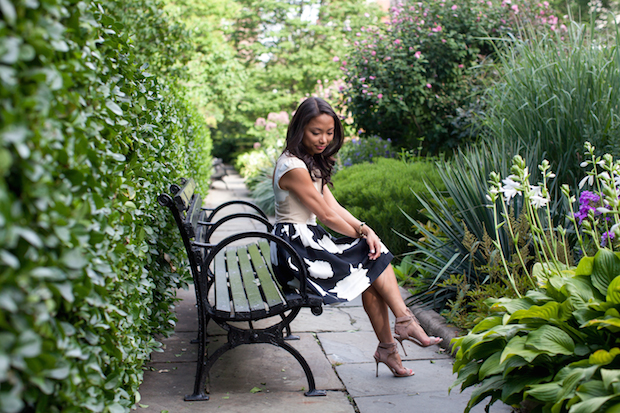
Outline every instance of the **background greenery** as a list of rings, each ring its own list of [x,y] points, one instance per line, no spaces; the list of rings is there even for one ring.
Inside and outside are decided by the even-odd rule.
[[[342,169],[334,176],[332,192],[339,203],[352,213],[357,218],[367,223],[379,236],[392,253],[396,255],[401,254],[407,250],[407,242],[394,231],[411,236],[413,235],[412,226],[402,211],[419,220],[423,220],[424,216],[421,205],[415,194],[423,194],[427,192],[424,180],[440,190],[443,186],[433,163],[424,161],[413,163],[406,163],[397,159],[379,158],[372,163],[363,163]]]
[[[138,388],[148,355],[159,346],[154,336],[172,332],[174,290],[185,284],[182,245],[164,211],[156,202],[156,195],[181,176],[193,175],[206,189],[210,143],[208,129],[183,98],[184,93],[172,80],[182,63],[170,58],[183,58],[184,33],[170,24],[157,1],[145,0],[127,2],[51,0],[42,3],[29,1],[1,2],[0,51],[0,262],[0,412],[19,412],[25,409],[40,412],[126,412],[139,400]]]

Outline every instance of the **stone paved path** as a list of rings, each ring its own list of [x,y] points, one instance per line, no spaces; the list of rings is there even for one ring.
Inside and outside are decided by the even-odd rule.
[[[176,309],[179,320],[173,336],[164,340],[164,353],[154,353],[140,390],[142,399],[137,412],[152,413],[192,413],[196,412],[249,413],[275,412],[308,413],[320,412],[347,413],[417,412],[424,413],[454,413],[463,411],[468,400],[468,393],[460,394],[457,389],[448,395],[448,388],[456,377],[452,373],[452,359],[437,346],[422,348],[406,342],[407,357],[399,347],[404,366],[414,370],[416,375],[406,378],[394,378],[385,365],[379,365],[379,377],[375,378],[375,363],[373,357],[377,341],[359,299],[345,305],[326,306],[322,315],[316,318],[305,308],[292,324],[292,330],[302,338],[290,343],[302,353],[314,372],[317,388],[328,390],[326,397],[303,397],[303,391],[307,384],[303,371],[297,362],[288,352],[267,344],[241,346],[226,353],[213,367],[211,373],[212,382],[209,402],[183,402],[183,396],[192,391],[195,372],[196,346],[189,341],[196,336],[197,326],[194,291],[190,290],[178,290],[179,303]],[[215,183],[205,201],[210,207],[232,199],[249,199],[249,193],[238,175],[232,173],[225,178],[229,190],[220,182]],[[241,230],[263,229],[249,221],[221,228],[218,240]],[[209,330],[212,345],[217,346],[227,338],[224,331],[211,322]],[[491,413],[510,413],[512,408],[497,402],[491,409]],[[484,404],[479,404],[471,412],[480,413],[484,412]]]

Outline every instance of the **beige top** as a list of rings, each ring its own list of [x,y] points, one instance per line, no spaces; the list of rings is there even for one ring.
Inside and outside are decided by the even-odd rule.
[[[279,187],[279,180],[284,174],[293,169],[300,168],[307,170],[306,164],[300,159],[286,151],[277,160],[275,168],[273,186],[275,198],[275,205],[276,223],[299,223],[309,225],[316,225],[316,216],[293,194]],[[322,194],[321,180],[312,181],[318,192]]]

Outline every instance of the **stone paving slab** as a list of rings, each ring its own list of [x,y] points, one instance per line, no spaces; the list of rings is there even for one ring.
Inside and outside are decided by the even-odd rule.
[[[321,343],[328,358],[332,364],[353,363],[361,363],[374,362],[373,356],[377,346],[377,340],[373,332],[367,332],[361,331],[352,333],[345,332],[319,333],[317,335]],[[423,348],[404,342],[407,350],[406,357],[397,343],[402,360],[427,360],[450,359],[450,356],[441,351],[439,347],[433,346]]]
[[[452,396],[443,396],[435,392],[424,392],[404,395],[358,397],[354,399],[360,413],[381,413],[385,412],[396,413],[410,413],[414,412],[427,413],[454,413],[463,412],[466,407],[467,403],[469,397],[464,395]],[[509,406],[496,402],[490,409],[490,413],[509,413],[513,411]],[[483,413],[487,401],[483,401],[472,409],[470,413]]]
[[[305,413],[330,412],[337,413],[355,413],[354,409],[344,392],[336,391],[329,391],[325,397],[305,397],[302,392],[266,392],[237,394],[219,393],[212,394],[209,401],[193,402],[185,402],[179,398],[172,400],[164,395],[149,399],[149,404],[144,408],[138,408],[138,413],[159,413],[166,411],[173,413],[217,412],[236,413],[282,413],[286,412]]]

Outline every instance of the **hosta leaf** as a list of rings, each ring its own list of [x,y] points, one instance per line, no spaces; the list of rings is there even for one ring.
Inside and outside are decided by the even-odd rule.
[[[491,309],[496,311],[500,309],[500,308],[504,308],[509,314],[511,314],[518,310],[524,309],[528,309],[532,304],[531,300],[527,299],[509,299],[504,298],[496,300],[495,299]]]
[[[468,405],[470,408],[476,405],[485,398],[489,395],[491,395],[495,392],[500,392],[505,382],[501,375],[497,375],[488,378],[481,382],[479,387],[477,387],[472,391]]]
[[[604,385],[601,380],[590,380],[580,385],[577,391],[577,395],[580,397],[581,401],[583,401],[598,397],[600,397],[608,395],[608,391],[606,390]]]
[[[620,318],[614,317],[610,317],[606,316],[606,317],[598,319],[591,320],[583,326],[586,327],[594,325],[598,325],[599,330],[601,328],[608,327],[612,329],[613,332],[616,329],[620,328]]]
[[[532,348],[551,354],[562,354],[569,355],[574,353],[575,345],[570,336],[565,332],[557,327],[545,325],[536,330],[531,332],[527,337],[526,345],[528,348]]]
[[[527,386],[531,386],[539,383],[546,380],[547,378],[536,375],[530,374],[521,374],[514,377],[512,376],[507,380],[502,389],[502,394],[501,399],[505,400],[512,395],[517,394],[523,391]]]
[[[600,249],[596,254],[594,258],[594,263],[592,273],[591,275],[592,283],[598,290],[601,294],[606,295],[609,284],[615,278],[620,275],[620,259],[612,252],[606,249]]]
[[[616,369],[601,369],[601,377],[603,381],[604,385],[606,389],[611,391],[611,388],[612,384],[620,382],[620,370]]]
[[[542,306],[533,305],[529,309],[525,310],[519,310],[513,313],[510,320],[518,320],[526,318],[541,318],[545,320],[560,319],[560,308],[561,304],[555,301],[551,301],[546,303]]]
[[[603,349],[598,350],[590,355],[588,360],[590,364],[597,365],[606,365],[612,362],[616,356],[620,354],[620,348],[613,348],[608,352]]]
[[[486,331],[494,327],[502,324],[502,317],[500,316],[491,316],[486,318],[477,324],[471,331],[473,333],[478,333],[482,331]]]
[[[560,383],[556,382],[551,382],[553,383],[548,383],[532,385],[531,388],[524,393],[525,396],[529,396],[543,402],[552,403],[557,401],[561,390],[562,390]]]
[[[614,304],[620,304],[620,276],[618,276],[612,280],[608,287],[606,300]]]
[[[500,363],[504,363],[506,359],[514,355],[520,356],[528,362],[532,362],[537,356],[543,353],[534,349],[529,349],[524,346],[527,340],[527,336],[522,337],[518,336],[512,338],[507,344],[502,352],[500,359]]]
[[[477,383],[478,372],[480,367],[479,363],[475,361],[471,361],[459,370],[457,378],[450,387],[449,390],[457,386],[462,385],[461,390],[466,388],[473,384]]]
[[[584,275],[588,276],[592,274],[594,263],[594,257],[583,257],[579,262],[577,267],[575,271],[575,273],[578,277],[580,275]]]
[[[501,352],[496,352],[484,361],[478,373],[479,380],[483,380],[486,377],[501,373],[503,371],[503,367],[499,361],[501,356]]]
[[[574,405],[570,408],[569,413],[592,413],[597,411],[604,403],[613,398],[617,396],[614,395],[610,395],[608,396],[591,398],[580,403]]]

